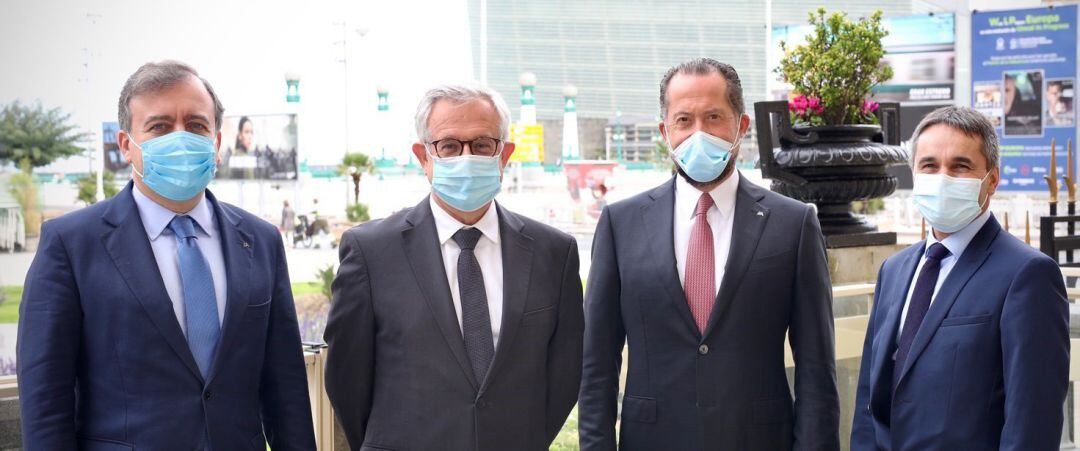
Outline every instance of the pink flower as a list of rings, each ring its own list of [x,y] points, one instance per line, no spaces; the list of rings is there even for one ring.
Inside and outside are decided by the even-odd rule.
[[[808,101],[806,96],[800,95],[793,98],[789,103],[789,108],[799,114],[803,114],[806,110],[808,106]]]
[[[861,109],[863,113],[867,115],[875,113],[879,108],[879,104],[869,99],[866,99],[863,104]]]
[[[809,97],[807,100],[807,106],[809,109],[816,110],[820,108],[821,104],[820,99],[819,99],[815,97]]]

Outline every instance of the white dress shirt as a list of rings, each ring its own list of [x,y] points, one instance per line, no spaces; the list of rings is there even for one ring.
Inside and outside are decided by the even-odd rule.
[[[931,299],[931,307],[938,292],[957,261],[976,234],[985,225],[991,214],[989,208],[969,224],[960,230],[950,235],[940,242],[951,253],[941,261],[937,281]],[[898,338],[905,322],[915,284],[926,260],[926,252],[932,244],[939,242],[932,233],[928,233],[923,253],[909,284],[909,288],[905,300],[897,333]]]
[[[707,212],[707,217],[713,236],[715,274],[715,286],[718,293],[724,275],[730,247],[733,223],[733,214],[740,175],[738,170],[733,170],[729,177],[709,193],[715,203]],[[694,214],[702,192],[688,183],[682,176],[677,175],[675,185],[674,228],[674,247],[678,273],[681,284],[685,287],[686,264],[690,238],[695,221]]]
[[[483,277],[492,330],[493,344],[497,348],[501,326],[503,307],[503,268],[500,241],[500,233],[496,205],[492,203],[482,218],[474,226],[466,226],[454,218],[440,207],[434,200],[429,200],[436,226],[445,270],[460,328],[462,320],[461,300],[458,286],[457,265],[460,249],[452,237],[459,229],[476,227],[482,234],[474,248],[474,254],[479,264]]]
[[[155,202],[140,191],[137,187],[133,187],[132,191],[143,226],[148,236],[157,265],[181,329],[186,335],[185,308],[181,278],[179,268],[178,246],[176,238],[168,225],[177,214]],[[227,279],[224,259],[219,232],[216,226],[214,211],[206,196],[187,214],[196,224],[196,242],[211,271],[213,279],[219,322],[223,320],[227,293]]]

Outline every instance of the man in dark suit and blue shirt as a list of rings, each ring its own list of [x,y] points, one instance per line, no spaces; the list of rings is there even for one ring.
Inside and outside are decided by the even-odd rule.
[[[581,448],[586,451],[615,449],[620,366],[624,342],[628,345],[629,356],[618,448],[626,450],[731,450],[838,449],[839,410],[835,374],[831,290],[823,238],[814,210],[810,206],[770,192],[742,178],[733,163],[749,126],[738,75],[730,65],[702,57],[671,68],[661,81],[660,104],[664,120],[659,129],[671,147],[679,174],[661,186],[605,208],[594,237],[592,266],[587,284],[585,358],[579,410]],[[789,338],[795,362],[794,401],[785,375],[784,340]]]
[[[23,446],[28,450],[264,450],[268,440],[274,450],[315,450],[305,368],[283,247],[277,228],[240,209],[216,200],[206,187],[215,174],[223,108],[211,86],[189,66],[173,61],[143,64],[127,81],[119,99],[119,146],[133,170],[133,181],[114,198],[44,223],[36,256],[27,276],[20,314],[17,351]]]
[[[917,127],[910,143],[914,173],[913,201],[934,232],[924,240],[888,258],[880,269],[863,351],[851,440],[851,450],[961,450],[970,449],[1046,450],[1059,449],[1069,368],[1068,305],[1062,276],[1057,263],[1004,231],[987,208],[1000,180],[998,139],[991,123],[981,113],[965,107],[945,107],[928,114]]]
[[[414,207],[349,230],[342,238],[340,270],[333,284],[333,299],[325,336],[329,346],[326,373],[327,392],[353,450],[547,450],[576,402],[581,370],[583,319],[578,253],[573,237],[510,211],[493,201],[501,186],[502,171],[515,147],[508,140],[510,117],[505,103],[497,93],[487,88],[455,85],[437,87],[427,92],[416,111],[417,139],[412,149],[431,183],[431,194]]]

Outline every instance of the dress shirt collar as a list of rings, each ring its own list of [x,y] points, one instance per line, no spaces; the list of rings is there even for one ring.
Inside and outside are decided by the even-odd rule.
[[[732,171],[729,177],[709,192],[722,218],[730,218],[735,204],[740,175],[737,169]],[[699,199],[702,192],[690,184],[680,175],[676,175],[675,189],[676,193],[676,210],[680,217],[692,219]]]
[[[477,223],[471,226],[463,224],[448,213],[440,206],[436,203],[433,197],[429,197],[429,204],[433,214],[440,245],[446,244],[458,230],[468,227],[474,227],[480,230],[483,235],[496,244],[500,244],[500,238],[499,225],[496,205],[493,200],[485,213]]]
[[[154,201],[140,191],[138,187],[132,186],[132,192],[141,220],[150,240],[154,241],[165,231],[172,220],[177,214]],[[191,217],[198,226],[198,231],[212,238],[215,232],[214,223],[214,213],[205,193],[199,203],[190,211],[185,214]]]
[[[959,257],[970,243],[978,232],[983,227],[990,217],[991,213],[989,208],[970,223],[960,230],[952,234],[940,241],[949,251],[951,256]],[[924,252],[933,244],[939,242],[936,238],[933,233],[929,233],[926,240]]]

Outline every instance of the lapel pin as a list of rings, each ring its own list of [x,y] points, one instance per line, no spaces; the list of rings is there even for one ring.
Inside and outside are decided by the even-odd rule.
[[[764,214],[762,211],[758,211],[756,212],[757,216],[762,216],[763,218]]]
[[[241,242],[242,247],[246,248],[250,248],[250,244],[248,242],[244,241]]]

